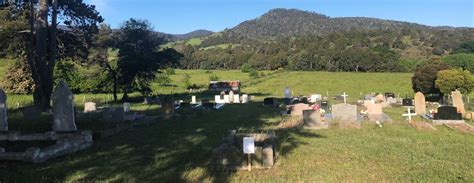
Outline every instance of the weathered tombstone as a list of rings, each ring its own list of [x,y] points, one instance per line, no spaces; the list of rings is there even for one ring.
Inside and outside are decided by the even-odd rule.
[[[231,91],[233,90],[229,91],[228,99],[228,103],[234,103],[234,99],[235,95],[233,91]]]
[[[299,98],[295,98],[291,99],[291,104],[295,104],[302,103]]]
[[[275,99],[276,101],[276,99],[272,97],[268,98],[265,98],[264,101],[264,105],[272,105],[272,106],[276,105]]]
[[[397,98],[395,96],[395,93],[391,92],[388,92],[384,93],[385,98],[391,98],[389,97],[393,98]]]
[[[375,104],[375,101],[373,100],[364,100],[364,106],[366,107],[371,104]]]
[[[358,120],[357,111],[357,107],[356,105],[346,104],[337,104],[332,106],[332,118],[336,120],[340,120],[340,122],[355,122]]]
[[[369,121],[382,121],[384,120],[384,116],[382,108],[383,108],[382,104],[378,103],[380,104],[369,104],[367,107],[367,109]]]
[[[308,104],[299,103],[299,104],[294,105],[291,109],[291,116],[301,116],[303,115],[303,111],[311,109],[310,108]]]
[[[77,127],[75,123],[75,115],[74,106],[73,102],[74,98],[73,94],[64,81],[61,81],[56,88],[52,95],[53,107],[53,118],[54,116],[53,130],[59,132],[70,132],[77,131]]]
[[[264,146],[262,152],[262,161],[263,167],[268,169],[269,168],[273,167],[274,163],[274,156],[273,145],[266,145],[268,146]]]
[[[291,93],[291,89],[290,91],[289,87],[285,87],[284,94],[285,98],[291,98],[292,97]]]
[[[192,104],[197,104],[196,97],[197,96],[192,96],[191,103]]]
[[[97,107],[96,103],[92,102],[88,102],[84,104],[84,113],[94,112],[97,111]]]
[[[417,92],[415,96],[415,110],[416,114],[422,116],[420,115],[425,115],[426,113],[426,104],[425,97],[422,92]]]
[[[162,97],[161,102],[161,106],[164,113],[165,118],[172,118],[170,117],[174,116],[174,110],[175,110],[174,106],[174,102],[173,97],[169,96],[165,97]]]
[[[457,112],[462,114],[464,115],[466,111],[465,110],[464,103],[462,97],[462,95],[460,91],[457,90],[452,92],[452,96],[453,106],[455,106],[457,108]]]
[[[240,103],[240,95],[239,94],[235,94],[233,99],[233,103]]]
[[[402,102],[402,106],[413,106],[413,99],[403,99]]]
[[[131,104],[127,102],[123,103],[123,108],[124,112],[130,112],[131,110]]]
[[[215,95],[215,103],[222,104],[226,102],[222,99],[221,100],[221,96],[219,95]]]
[[[323,97],[319,94],[314,94],[310,96],[310,101],[308,102],[315,103],[319,101],[317,100],[319,100]]]
[[[321,101],[321,102],[320,106],[321,104],[321,109],[323,109],[327,111],[329,108],[329,102],[327,101]]]
[[[308,128],[318,128],[318,129],[322,128],[326,128],[328,127],[327,123],[325,124],[322,122],[320,110],[319,109],[317,110],[307,110],[303,111],[303,116],[304,126]]]
[[[7,102],[6,104],[7,99],[6,95],[4,91],[0,89],[0,132],[4,132],[8,131],[7,114]]]
[[[247,94],[243,94],[242,97],[242,103],[244,103],[244,104],[249,102],[249,96]]]
[[[300,99],[299,99],[301,103],[303,103],[308,104],[309,102],[308,103],[308,98],[303,96],[304,97],[300,97]]]
[[[142,103],[147,104],[152,104],[153,102],[152,103],[153,98],[151,97],[144,97],[144,102]]]
[[[438,113],[435,113],[434,115],[434,119],[437,120],[462,120],[462,114],[460,113],[458,113],[458,109],[456,107],[450,106],[443,106],[438,108]]]
[[[375,98],[375,102],[383,102],[385,99],[384,95],[380,94],[378,94]]]
[[[230,99],[229,95],[224,95],[224,102],[226,103],[230,103]]]
[[[373,100],[374,99],[373,95],[369,94],[368,94],[364,96],[364,100]]]

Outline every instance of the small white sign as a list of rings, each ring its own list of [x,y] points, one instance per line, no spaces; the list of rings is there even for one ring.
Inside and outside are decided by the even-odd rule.
[[[255,141],[253,137],[244,137],[243,140],[243,148],[244,154],[254,154],[255,152]]]

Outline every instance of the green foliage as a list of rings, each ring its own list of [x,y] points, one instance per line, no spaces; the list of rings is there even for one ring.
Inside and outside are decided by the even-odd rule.
[[[243,64],[240,68],[241,72],[246,73],[247,73],[251,72],[252,68],[253,67],[249,64]]]
[[[413,77],[412,78],[412,87],[415,93],[416,92],[420,92],[424,94],[441,94],[440,90],[435,86],[435,82],[437,78],[437,75],[439,71],[446,70],[450,68],[448,65],[442,62],[438,61],[428,61],[422,65],[417,68]]]
[[[175,70],[172,68],[169,68],[165,69],[165,71],[166,75],[170,76],[176,74]]]
[[[467,41],[463,43],[458,47],[455,50],[454,48],[454,53],[474,53],[474,40],[470,40],[472,41]]]
[[[81,81],[84,80],[88,80],[85,78],[81,78],[79,73],[74,64],[74,63],[67,61],[61,61],[56,64],[54,71],[55,85],[57,85],[61,80],[67,83],[69,88],[75,93],[81,92],[85,92],[81,90],[84,87],[81,87]]]
[[[218,81],[221,79],[216,75],[211,75],[210,77],[209,75],[209,80],[212,81]]]
[[[171,79],[170,79],[169,75],[168,75],[165,73],[160,73],[159,75],[158,73],[154,81],[160,85],[161,86],[169,85],[171,83]]]
[[[183,82],[185,86],[186,89],[187,87],[187,89],[191,87],[191,83],[190,81],[191,77],[192,76],[187,73],[186,72],[183,76],[183,78],[181,80],[182,84]]]
[[[397,67],[399,72],[414,72],[415,70],[423,61],[422,61],[415,59],[400,59],[397,64]]]
[[[442,60],[444,62],[454,68],[460,68],[465,70],[469,70],[472,73],[474,73],[474,54],[458,53],[460,54],[455,54],[443,57]]]
[[[249,73],[249,77],[255,79],[260,77],[258,71],[254,69],[252,69]]]
[[[1,86],[7,93],[24,94],[28,94],[32,93],[35,85],[33,80],[31,76],[31,71],[28,65],[25,62],[27,61],[13,61],[15,62],[10,62],[8,66],[7,67],[6,72],[1,82],[0,81]]]
[[[460,69],[451,69],[449,70],[445,70],[438,72],[437,77],[437,79],[435,83],[436,87],[440,89],[440,91],[444,94],[449,94],[452,92],[450,91],[458,90],[462,93],[465,94],[469,94],[474,88],[474,77],[469,71],[465,70],[464,71]]]

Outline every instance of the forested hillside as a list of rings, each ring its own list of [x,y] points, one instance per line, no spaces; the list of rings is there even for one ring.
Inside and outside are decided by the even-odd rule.
[[[256,69],[269,69],[286,68],[296,70],[358,71],[407,71],[420,62],[427,60],[436,59],[449,54],[465,41],[474,40],[474,28],[432,27],[413,23],[360,17],[334,18],[311,12],[289,9],[274,9],[256,19],[244,22],[233,28],[200,39],[200,44],[189,44],[185,41],[173,46],[184,55],[181,66],[188,69],[236,69],[244,65],[249,65]]]

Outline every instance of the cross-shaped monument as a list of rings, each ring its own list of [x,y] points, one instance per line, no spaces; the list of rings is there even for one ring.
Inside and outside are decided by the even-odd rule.
[[[407,113],[402,115],[402,116],[407,117],[408,117],[409,122],[411,123],[412,119],[412,116],[416,116],[418,114],[414,113],[411,113],[411,107],[407,107]]]
[[[346,105],[347,101],[347,98],[348,96],[344,91],[343,95],[340,95],[344,98],[344,102]]]

